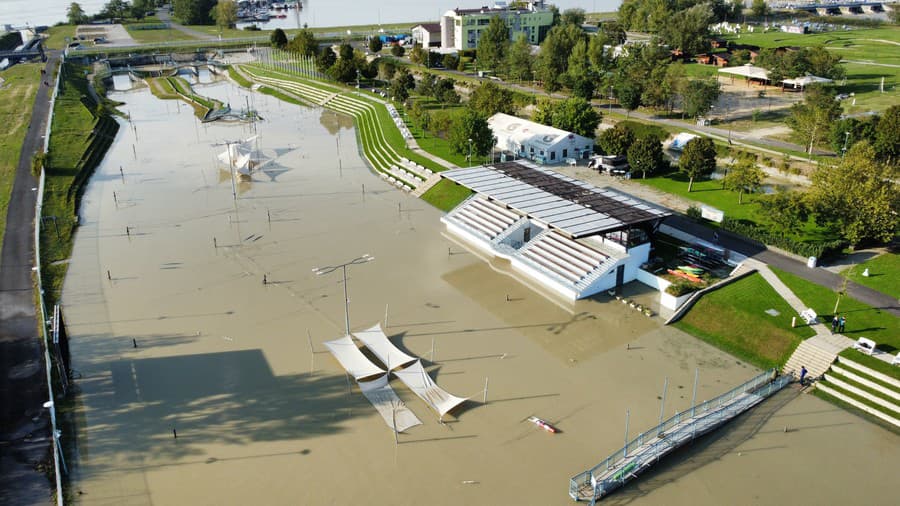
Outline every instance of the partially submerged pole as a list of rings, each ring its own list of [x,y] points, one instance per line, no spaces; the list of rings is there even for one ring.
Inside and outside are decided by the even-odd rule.
[[[486,377],[485,382],[485,386],[483,394],[483,403],[486,404],[487,402],[488,385],[489,379],[490,378]]]
[[[667,390],[668,382],[668,377],[665,377],[664,385],[659,418],[659,424],[657,427],[657,437],[660,433],[661,425],[663,420],[665,403],[666,399]]]
[[[629,426],[630,410],[626,409],[625,432],[623,451],[623,458],[627,458],[628,435],[629,430]]]

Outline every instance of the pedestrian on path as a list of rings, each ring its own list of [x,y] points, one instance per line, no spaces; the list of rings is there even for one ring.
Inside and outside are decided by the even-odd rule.
[[[840,316],[838,326],[838,332],[840,333],[844,333],[845,329],[846,318],[844,316]]]
[[[801,366],[800,377],[800,385],[803,386],[805,385],[805,378],[808,373],[808,370],[804,367],[806,366]]]
[[[839,314],[835,314],[831,322],[831,329],[832,333],[836,333],[839,324],[840,318]]]

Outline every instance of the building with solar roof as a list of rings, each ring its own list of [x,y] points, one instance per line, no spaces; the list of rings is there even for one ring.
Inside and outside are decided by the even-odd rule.
[[[512,154],[516,158],[522,158],[542,164],[557,164],[562,163],[567,159],[586,159],[593,154],[594,140],[563,130],[502,113],[498,113],[487,119],[488,124],[497,140],[497,147],[503,152]]]
[[[639,267],[649,259],[651,238],[664,218],[671,214],[666,210],[613,189],[596,187],[525,160],[520,160],[470,168],[448,170],[441,173],[442,177],[472,190],[474,194],[440,219],[453,237],[484,256],[508,260],[513,272],[569,300],[581,299],[603,291],[620,289],[622,285],[636,279]]]

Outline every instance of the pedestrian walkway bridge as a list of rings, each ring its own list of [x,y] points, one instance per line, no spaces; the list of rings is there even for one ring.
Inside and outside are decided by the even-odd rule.
[[[791,381],[792,376],[782,376],[772,381],[774,369],[757,376],[728,392],[685,411],[642,433],[596,466],[571,478],[569,488],[569,495],[576,501],[589,501],[593,503],[636,477],[664,457],[697,438],[716,429],[754,406],[783,387]]]

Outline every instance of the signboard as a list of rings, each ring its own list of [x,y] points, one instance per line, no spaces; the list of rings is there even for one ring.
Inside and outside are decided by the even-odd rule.
[[[720,210],[708,206],[702,205],[701,208],[701,214],[702,218],[719,223],[723,222],[724,216],[724,212]]]

